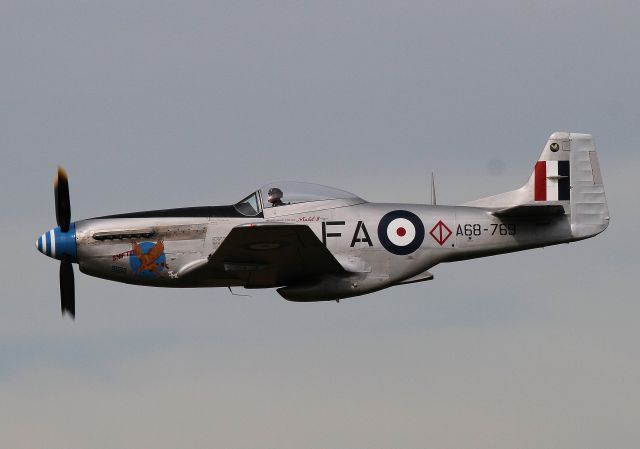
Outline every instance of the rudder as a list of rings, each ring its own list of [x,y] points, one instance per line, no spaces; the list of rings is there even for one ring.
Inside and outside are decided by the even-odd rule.
[[[588,134],[571,133],[571,168],[572,172],[571,195],[571,224],[573,237],[577,239],[587,238],[598,234],[606,229],[610,220],[603,182],[596,150],[592,136]]]

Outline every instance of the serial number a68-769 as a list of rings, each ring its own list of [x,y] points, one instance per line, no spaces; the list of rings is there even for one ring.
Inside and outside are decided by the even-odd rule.
[[[517,231],[516,224],[493,223],[484,227],[480,224],[476,223],[477,224],[459,224],[456,232],[456,236],[465,236],[469,237],[474,236],[480,236],[484,234],[505,236],[511,236],[516,235]]]

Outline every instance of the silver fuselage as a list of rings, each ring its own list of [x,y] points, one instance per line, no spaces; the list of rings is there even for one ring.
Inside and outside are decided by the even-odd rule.
[[[217,287],[276,288],[284,298],[295,301],[331,300],[360,295],[395,285],[433,279],[429,269],[440,263],[481,257],[580,240],[594,236],[605,230],[609,223],[609,213],[599,164],[592,135],[578,133],[556,132],[549,136],[527,182],[520,188],[470,202],[461,206],[444,206],[389,203],[370,203],[351,193],[325,186],[292,182],[279,182],[266,185],[232,206],[213,206],[140,212],[102,217],[70,223],[59,219],[64,225],[42,235],[35,243],[40,252],[62,261],[61,268],[69,280],[63,285],[72,286],[71,263],[77,262],[85,274],[126,283],[166,287]],[[63,218],[68,211],[68,195],[62,195],[62,207],[56,209]]]
[[[213,254],[232,228],[248,223],[269,222],[283,222],[307,225],[326,246],[350,275],[342,277],[340,297],[355,296],[405,282],[424,280],[420,275],[439,263],[474,258],[573,241],[570,220],[565,216],[532,220],[528,218],[504,220],[493,216],[490,209],[460,206],[439,206],[360,202],[356,204],[347,200],[333,200],[299,205],[284,206],[265,210],[266,217],[257,218],[222,216],[212,207],[209,216],[154,216],[153,212],[146,213],[147,217],[123,218],[105,217],[76,222],[77,257],[80,270],[89,275],[124,283],[168,287],[198,287],[251,286],[226,271],[209,272],[206,276],[183,278],[177,275],[182,267]],[[379,236],[380,219],[388,213],[397,210],[409,211],[418,216],[424,226],[424,238],[417,250],[405,255],[393,254],[382,246]],[[155,276],[139,277],[131,265],[132,244],[134,240],[153,242],[161,239],[164,243],[165,265]],[[118,235],[116,239],[100,239],[100,235]],[[139,237],[146,233],[154,233],[150,238]],[[207,208],[201,208],[202,215],[206,215]],[[186,215],[186,211],[174,215]]]

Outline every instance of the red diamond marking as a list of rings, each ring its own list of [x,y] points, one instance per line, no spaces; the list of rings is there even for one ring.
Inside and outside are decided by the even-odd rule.
[[[406,235],[406,231],[405,228],[401,227],[399,227],[396,231],[397,235],[400,237],[402,237]]]
[[[441,219],[430,231],[429,234],[442,246],[452,234],[452,232]]]

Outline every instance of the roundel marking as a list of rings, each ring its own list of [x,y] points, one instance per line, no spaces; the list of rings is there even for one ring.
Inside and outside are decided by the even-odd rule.
[[[559,144],[556,142],[554,142],[550,144],[550,150],[553,152],[557,152],[559,149]]]
[[[414,240],[416,235],[415,226],[411,221],[405,218],[394,218],[387,226],[387,237],[391,243],[397,246],[403,247],[409,244]]]
[[[378,227],[378,237],[383,247],[388,251],[397,255],[407,255],[417,250],[424,241],[425,233],[424,225],[418,216],[411,212],[403,210],[395,210],[384,215],[380,221]]]

